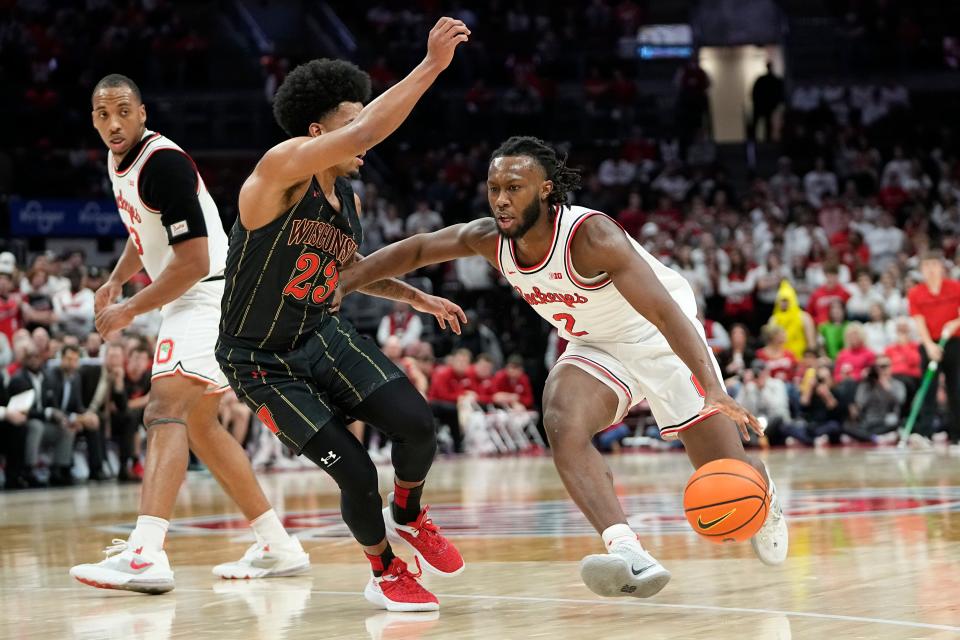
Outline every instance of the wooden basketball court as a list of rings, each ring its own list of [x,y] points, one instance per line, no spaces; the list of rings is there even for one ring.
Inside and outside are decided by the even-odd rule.
[[[142,639],[447,638],[644,638],[774,639],[805,638],[952,638],[960,636],[960,458],[937,452],[898,455],[862,449],[776,452],[768,458],[785,503],[791,530],[791,554],[785,566],[770,569],[755,559],[749,545],[717,546],[701,540],[688,528],[681,511],[681,491],[691,470],[683,454],[637,454],[609,458],[621,497],[644,543],[673,573],[673,580],[655,599],[601,599],[580,583],[577,563],[583,555],[601,551],[601,542],[565,494],[549,457],[442,461],[434,465],[426,497],[435,521],[457,542],[467,562],[467,571],[453,579],[427,578],[427,584],[441,599],[441,611],[433,614],[391,614],[371,608],[360,594],[369,574],[366,562],[339,519],[336,486],[322,472],[310,470],[262,476],[268,495],[315,562],[311,576],[259,582],[217,581],[209,571],[214,564],[239,557],[253,538],[210,476],[192,474],[183,491],[166,547],[177,577],[177,589],[164,596],[98,591],[73,582],[66,571],[74,563],[96,561],[112,537],[125,537],[136,515],[138,487],[107,485],[0,495],[0,637],[15,639]],[[384,496],[392,480],[389,468],[380,468]]]

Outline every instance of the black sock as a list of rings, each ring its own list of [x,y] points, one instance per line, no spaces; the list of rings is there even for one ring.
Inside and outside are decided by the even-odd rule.
[[[381,577],[383,573],[387,570],[395,557],[388,542],[386,549],[380,555],[373,555],[365,553],[366,556],[371,565],[372,572],[375,577]]]
[[[422,483],[416,487],[408,488],[401,487],[395,483],[394,496],[391,506],[391,512],[394,519],[398,524],[405,525],[416,520],[420,513],[421,509],[420,503],[424,484]]]

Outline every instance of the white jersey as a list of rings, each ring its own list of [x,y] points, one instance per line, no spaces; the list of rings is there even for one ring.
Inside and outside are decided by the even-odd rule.
[[[527,267],[517,265],[514,242],[501,237],[498,241],[498,263],[502,274],[527,303],[559,331],[560,336],[575,344],[621,343],[632,344],[665,340],[657,327],[639,314],[619,292],[605,273],[588,279],[576,273],[571,256],[571,245],[577,229],[589,217],[603,214],[580,206],[563,206],[556,209],[552,246],[540,263]],[[692,287],[680,274],[661,263],[632,238],[628,238],[635,250],[650,266],[662,284],[688,317],[695,318],[697,313],[696,299]]]
[[[141,171],[152,154],[163,149],[173,149],[187,155],[177,144],[160,134],[147,130],[144,135],[145,142],[133,162],[123,171],[118,173],[112,152],[108,152],[108,171],[119,212],[138,251],[145,270],[152,280],[156,280],[173,258],[174,252],[169,242],[179,234],[187,233],[189,222],[185,220],[172,222],[168,229],[161,220],[161,212],[151,208],[141,199],[138,184]],[[228,241],[215,203],[208,191],[202,177],[197,173],[197,194],[204,218],[209,255],[209,271],[206,277],[221,276],[224,270],[228,246]]]

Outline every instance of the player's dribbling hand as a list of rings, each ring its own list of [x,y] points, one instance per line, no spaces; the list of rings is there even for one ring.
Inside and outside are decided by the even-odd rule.
[[[114,281],[108,280],[95,292],[95,313],[99,313],[103,309],[114,302],[122,294],[122,286]]]
[[[134,319],[134,315],[130,312],[125,304],[111,304],[96,314],[95,325],[98,332],[103,336],[104,340],[108,341],[114,332],[121,330],[130,325]]]
[[[465,314],[459,306],[450,301],[440,297],[427,294],[421,294],[416,300],[411,303],[411,306],[418,311],[431,314],[436,318],[441,329],[445,329],[448,321],[452,329],[458,336],[461,332],[460,323],[466,324],[468,322]]]
[[[749,431],[753,430],[758,436],[764,436],[764,429],[756,418],[722,390],[717,393],[707,393],[701,414],[717,409],[724,415],[734,421],[738,428],[744,441],[749,441],[750,437]]]
[[[462,42],[467,42],[471,32],[462,21],[447,17],[442,17],[430,31],[428,39],[428,49],[425,61],[430,64],[435,65],[441,70],[445,69],[451,62],[457,46]]]

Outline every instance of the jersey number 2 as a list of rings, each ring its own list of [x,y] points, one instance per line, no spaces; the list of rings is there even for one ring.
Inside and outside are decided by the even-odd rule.
[[[571,314],[564,313],[553,314],[553,319],[559,322],[561,321],[565,323],[564,330],[567,333],[571,336],[576,337],[587,335],[590,332],[584,331],[574,331],[575,320]]]
[[[321,263],[321,257],[314,253],[301,254],[296,263],[296,267],[299,271],[284,288],[283,294],[292,296],[299,300],[304,300],[310,292],[312,287],[313,291],[311,299],[314,304],[322,304],[334,291],[339,279],[339,273],[337,269],[335,260],[330,260],[325,266],[322,274],[324,281],[316,287],[311,281],[318,270]]]

